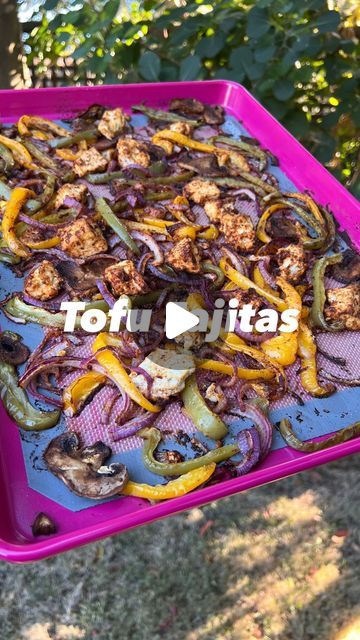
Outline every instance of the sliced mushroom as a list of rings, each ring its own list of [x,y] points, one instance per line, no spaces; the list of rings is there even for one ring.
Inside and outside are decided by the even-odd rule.
[[[211,106],[213,105],[205,105],[204,114],[203,116],[206,123],[210,125],[224,124],[225,114],[223,107],[219,105]]]
[[[60,260],[56,265],[58,271],[70,288],[76,291],[84,292],[96,287],[96,279],[103,274],[110,261],[102,258],[95,258],[94,260],[82,265],[77,264],[70,260]]]
[[[9,364],[16,365],[23,364],[28,358],[30,354],[28,347],[23,344],[22,337],[15,333],[10,331],[3,331],[0,335],[0,360]]]
[[[170,103],[169,110],[171,111],[180,112],[185,115],[192,115],[201,114],[204,112],[205,106],[203,103],[195,99],[173,99]]]
[[[55,524],[51,518],[47,514],[40,512],[36,517],[31,527],[34,536],[45,535],[51,535],[56,533],[57,529]]]
[[[189,155],[183,155],[178,163],[180,167],[190,170],[192,170],[201,175],[209,177],[225,175],[226,171],[225,169],[219,166],[217,161],[215,157],[209,154],[191,158]]]
[[[82,497],[97,499],[104,499],[119,494],[128,480],[128,474],[126,466],[120,463],[115,463],[105,466],[112,453],[111,449],[101,441],[97,442],[91,446],[82,448],[77,434],[73,432],[65,432],[51,441],[44,454],[44,459],[50,471],[63,481],[71,491]]]
[[[355,253],[350,249],[344,252],[342,262],[334,265],[332,272],[333,277],[338,281],[345,284],[349,284],[360,280],[360,256],[356,253]]]

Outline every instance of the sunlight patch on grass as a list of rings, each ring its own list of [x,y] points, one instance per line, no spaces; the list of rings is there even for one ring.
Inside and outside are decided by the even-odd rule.
[[[55,625],[55,637],[54,634],[54,625],[50,622],[45,623],[36,623],[22,630],[21,637],[25,640],[53,640],[54,637],[61,638],[61,640],[79,640],[85,637],[85,631],[80,628],[79,626],[60,624]]]

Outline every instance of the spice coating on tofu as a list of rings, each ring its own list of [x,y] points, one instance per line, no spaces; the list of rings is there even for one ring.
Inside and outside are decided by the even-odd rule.
[[[63,228],[59,230],[59,235],[61,240],[60,249],[75,258],[83,258],[102,253],[107,252],[107,242],[98,226],[92,222],[90,222],[84,218],[79,218]]]
[[[325,307],[325,317],[329,320],[340,322],[345,329],[356,331],[360,330],[360,283],[356,283],[340,288],[329,289],[326,291],[328,303]]]
[[[54,201],[54,205],[55,209],[62,207],[66,198],[73,198],[79,202],[83,202],[87,189],[86,185],[82,184],[72,184],[68,183],[61,186],[57,192],[56,197]]]
[[[220,190],[216,183],[209,181],[196,178],[188,183],[183,189],[183,195],[191,200],[197,204],[202,205],[208,200],[217,199],[220,197]]]
[[[136,164],[147,168],[150,164],[150,156],[144,143],[135,140],[131,138],[124,138],[118,140],[116,147],[117,149],[119,167],[124,168],[130,165]]]
[[[241,252],[247,253],[253,250],[255,245],[255,231],[250,217],[241,214],[233,215],[228,213],[223,215],[220,221],[220,230],[224,235],[227,242],[237,250]]]
[[[80,178],[89,173],[105,171],[108,163],[107,161],[96,148],[93,147],[89,149],[82,152],[77,158],[74,163],[73,168],[74,171]]]
[[[154,400],[165,400],[171,396],[179,393],[184,389],[186,380],[195,370],[195,364],[193,356],[190,353],[180,352],[158,348],[149,354],[139,366],[150,375],[153,380],[150,392],[150,397]],[[143,375],[139,374],[133,376],[133,381],[142,393],[147,395],[148,389],[148,384],[146,379]]]
[[[63,281],[55,266],[49,260],[44,260],[34,269],[33,269],[25,279],[24,290],[26,294],[38,300],[46,301],[51,299],[58,295],[61,289]]]
[[[190,238],[185,237],[174,245],[166,257],[166,263],[173,267],[175,269],[181,271],[186,271],[190,273],[199,273],[201,268],[200,261],[200,254],[198,248]]]
[[[212,200],[204,203],[204,208],[205,212],[211,222],[217,223],[221,221],[222,217],[227,214],[234,215],[239,215],[235,207],[235,202],[233,201]]]
[[[292,284],[298,284],[298,283],[305,272],[307,267],[305,250],[301,244],[290,244],[277,250],[276,259],[279,269],[279,275]]]
[[[134,295],[148,292],[148,286],[142,275],[136,270],[134,263],[130,260],[124,260],[106,268],[104,272],[104,279],[109,285],[112,291],[115,296],[128,295]]]
[[[110,140],[120,133],[125,129],[127,122],[129,118],[120,107],[112,110],[106,110],[103,115],[98,125],[98,131],[106,138]]]

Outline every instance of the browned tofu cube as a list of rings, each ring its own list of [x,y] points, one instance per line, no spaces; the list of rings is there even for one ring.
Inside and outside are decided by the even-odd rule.
[[[220,190],[216,183],[198,178],[195,178],[186,185],[183,189],[183,195],[191,200],[197,204],[202,205],[208,200],[217,199],[220,197]]]
[[[43,260],[38,266],[29,273],[25,280],[24,286],[24,290],[26,294],[38,300],[46,301],[58,295],[61,289],[63,281],[55,266],[49,260]]]
[[[360,283],[358,282],[341,288],[332,289],[328,289],[326,293],[328,302],[324,309],[326,318],[331,321],[340,322],[345,329],[357,331],[360,330]]]
[[[150,156],[144,143],[130,138],[124,138],[118,140],[116,147],[117,147],[118,157],[118,162],[121,168],[124,168],[130,165],[136,164],[147,168],[150,164]]]
[[[66,198],[73,198],[79,202],[83,202],[87,189],[86,185],[82,184],[63,184],[57,192],[54,203],[54,207],[57,209],[63,206]]]
[[[74,163],[73,168],[75,173],[80,177],[82,177],[88,173],[105,171],[107,167],[107,161],[96,148],[93,147],[89,149],[82,152],[77,158]]]
[[[185,237],[174,245],[165,258],[167,264],[180,271],[185,271],[191,273],[200,273],[200,254],[198,248],[190,238]]]
[[[186,136],[188,136],[191,134],[192,128],[188,123],[180,121],[179,121],[172,123],[169,128],[171,130]]]
[[[304,248],[301,244],[289,244],[288,246],[279,248],[276,254],[276,259],[279,269],[279,274],[290,283],[297,285],[306,270],[306,256]]]
[[[104,272],[104,279],[110,286],[111,290],[115,296],[128,295],[134,295],[148,292],[148,286],[143,277],[136,269],[134,263],[130,260],[124,260],[106,268]]]
[[[127,122],[129,118],[123,111],[121,108],[117,108],[113,110],[106,110],[103,115],[98,125],[98,129],[101,134],[106,138],[110,140],[120,133],[125,129]]]
[[[255,231],[250,217],[239,214],[236,215],[226,214],[222,216],[220,223],[220,230],[224,235],[227,242],[238,251],[247,253],[253,250],[255,245]]]
[[[204,203],[205,212],[209,218],[211,222],[216,223],[220,222],[222,216],[227,214],[234,215],[239,215],[235,207],[235,201],[226,201],[226,202],[219,200],[211,200]]]
[[[59,230],[59,234],[61,241],[60,248],[69,255],[76,258],[83,258],[102,253],[107,251],[107,242],[98,226],[84,218],[80,218],[68,224],[66,227]]]

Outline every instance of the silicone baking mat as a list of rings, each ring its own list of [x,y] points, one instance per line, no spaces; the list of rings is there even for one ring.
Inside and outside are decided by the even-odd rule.
[[[159,482],[159,478],[144,469],[141,460],[141,439],[134,437],[114,444],[109,434],[109,425],[101,419],[109,390],[105,387],[79,417],[65,423],[64,418],[56,428],[40,434],[20,432],[21,446],[18,457],[22,470],[22,491],[28,492],[34,513],[39,502],[45,501],[48,507],[44,510],[63,514],[57,523],[59,533],[50,540],[34,541],[30,528],[31,521],[18,512],[19,496],[11,482],[10,463],[3,458],[10,452],[8,438],[19,448],[19,436],[17,428],[7,419],[1,422],[0,431],[6,430],[2,453],[3,465],[2,480],[10,495],[5,508],[10,536],[8,544],[17,546],[21,540],[20,549],[10,551],[0,547],[0,555],[17,560],[27,560],[30,546],[35,558],[49,553],[49,546],[58,550],[78,544],[85,527],[75,524],[83,514],[83,526],[90,519],[93,525],[85,536],[86,541],[99,537],[97,524],[111,521],[115,531],[132,525],[132,518],[138,511],[139,524],[157,517],[153,509],[162,510],[167,514],[190,506],[194,499],[198,503],[239,490],[247,485],[251,476],[253,486],[261,483],[261,469],[269,470],[268,480],[296,471],[299,460],[304,467],[326,459],[360,448],[358,440],[338,446],[326,452],[304,456],[287,449],[277,431],[274,433],[273,452],[262,466],[245,478],[233,479],[162,505],[150,505],[146,502],[129,498],[117,498],[101,504],[75,496],[55,477],[46,470],[41,456],[50,439],[68,427],[80,432],[83,442],[88,444],[100,439],[112,446],[115,460],[120,460],[128,466],[131,479],[154,484]],[[123,87],[80,88],[76,92],[83,97],[79,109],[94,102],[100,102],[106,105],[128,107],[142,99],[152,106],[164,107],[173,96],[197,97],[229,108],[224,129],[227,133],[236,137],[243,133],[254,135],[264,144],[264,131],[280,132],[287,136],[298,152],[310,157],[314,171],[324,172],[326,179],[337,186],[338,197],[349,200],[355,213],[357,205],[348,193],[250,97],[244,89],[233,83],[219,82],[202,82],[205,93],[199,96],[200,83],[183,83],[179,85],[168,85],[163,100],[158,94],[165,85],[157,85],[159,92],[149,92],[149,85],[143,85],[144,93],[129,101],[129,93],[125,96]],[[341,389],[336,395],[326,399],[312,399],[302,392],[295,374],[298,365],[295,364],[289,375],[289,387],[301,397],[305,405],[296,404],[293,396],[288,395],[272,407],[271,417],[274,423],[284,417],[290,417],[296,431],[303,440],[331,433],[358,419],[360,400],[360,388]],[[359,372],[360,334],[348,331],[340,336],[323,335],[319,338],[325,351],[346,357],[349,378]],[[72,103],[67,89],[31,91],[31,111],[58,119],[70,114],[64,104],[65,96]],[[292,166],[282,160],[282,149],[268,141],[264,145],[280,158],[280,167],[270,168],[279,180],[282,189],[291,190],[305,187],[298,180],[304,175],[293,167],[296,155],[292,157]],[[180,404],[162,413],[155,426],[168,432],[182,430],[193,434],[193,424],[182,414]],[[260,132],[251,125],[240,101],[237,109],[231,108],[228,95],[218,96],[225,91],[236,91],[236,96],[252,102],[252,108],[272,121]],[[21,290],[23,284],[8,269],[0,267],[1,298],[16,290]],[[41,328],[29,324],[16,326],[16,331],[24,336],[24,342],[33,350],[44,334]],[[29,112],[29,106],[25,107],[21,104],[1,114],[3,121],[12,122],[22,113]],[[228,439],[249,423],[233,418],[230,423]],[[319,366],[331,372],[339,374],[335,366],[319,356]],[[336,214],[334,203],[317,196],[313,185],[307,184],[321,204],[329,204]],[[345,228],[356,239],[348,222],[356,223],[353,216],[343,221]],[[133,125],[140,126],[144,125],[144,117],[138,115],[133,117]],[[280,470],[281,465],[290,459],[295,458],[285,472]],[[53,107],[54,90],[60,98],[57,110]],[[15,327],[2,317],[1,329]],[[185,448],[176,443],[173,447],[189,455]],[[142,86],[127,87],[132,95]],[[255,211],[249,203],[247,213],[255,217]],[[24,92],[10,94],[14,101]],[[344,241],[338,237],[338,242],[344,245]],[[118,521],[118,526],[113,522],[114,516]]]

